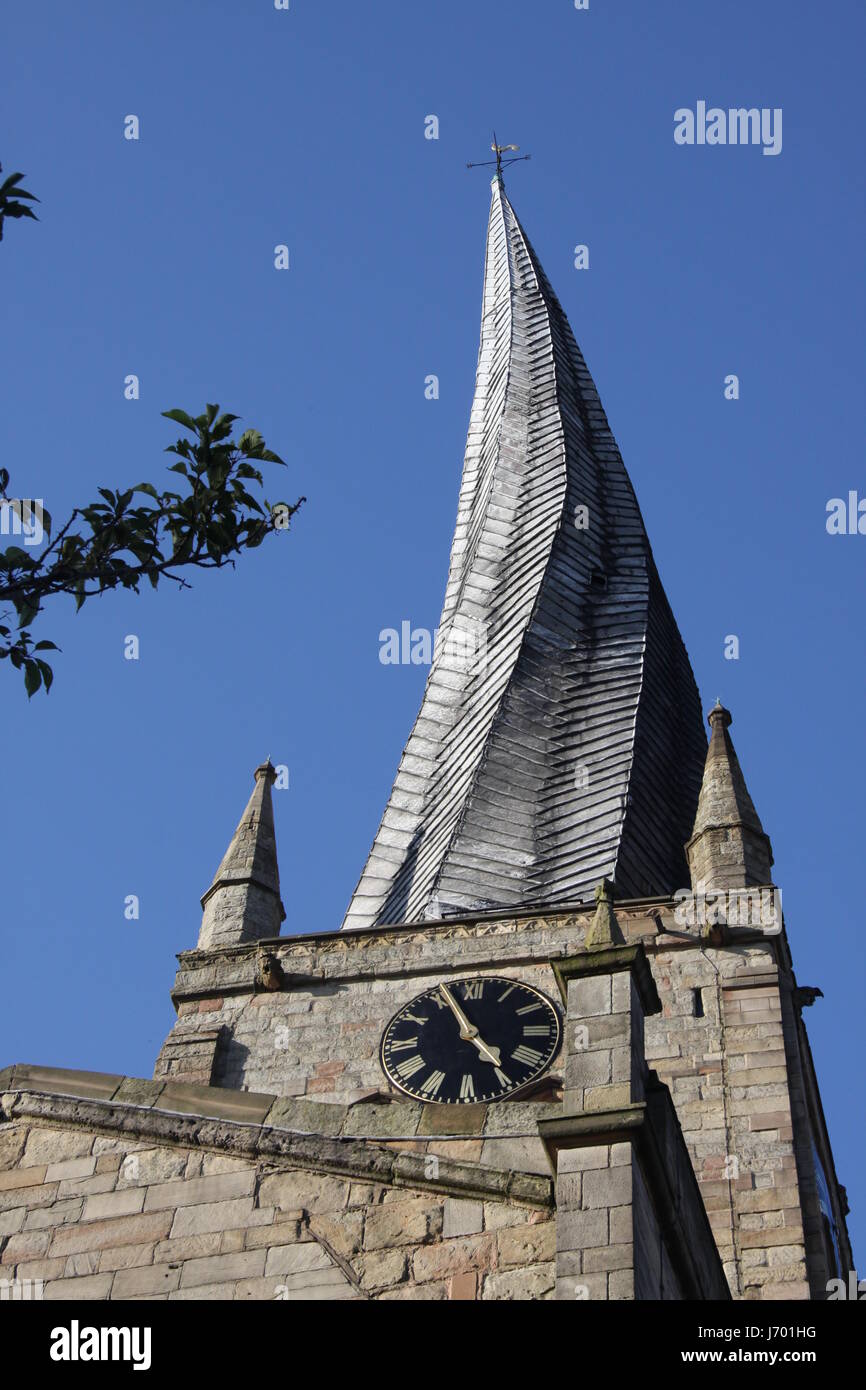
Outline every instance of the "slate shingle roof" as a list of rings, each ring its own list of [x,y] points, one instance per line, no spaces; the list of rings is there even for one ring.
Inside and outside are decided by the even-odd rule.
[[[692,830],[706,751],[699,697],[686,652],[659,580],[633,489],[590,375],[564,314],[497,177],[489,220],[479,361],[440,636],[417,721],[406,746],[381,826],[343,924],[348,929],[488,910],[589,901],[600,878],[612,878],[621,896],[671,893],[689,882],[682,849]],[[585,530],[578,525],[580,506],[590,510]],[[470,659],[474,637],[481,660]]]

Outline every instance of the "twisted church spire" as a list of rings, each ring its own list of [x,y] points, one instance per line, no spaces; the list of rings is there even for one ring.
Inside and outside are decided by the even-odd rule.
[[[660,583],[633,490],[586,364],[546,276],[497,175],[492,182],[477,379],[439,638],[417,721],[406,746],[379,831],[343,924],[348,929],[482,911],[589,901],[599,879],[611,878],[620,897],[669,893],[685,882],[684,844],[692,829],[706,747],[698,696],[689,661]]]

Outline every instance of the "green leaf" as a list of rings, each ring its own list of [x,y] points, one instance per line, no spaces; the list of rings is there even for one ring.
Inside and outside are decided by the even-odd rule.
[[[47,662],[41,660],[37,660],[37,664],[41,673],[43,682],[47,694],[50,689],[54,678],[52,669]]]
[[[52,641],[44,640],[40,640],[33,648],[34,651],[49,650],[61,650]]]
[[[42,674],[36,661],[28,660],[25,664],[25,671],[24,675],[25,683],[25,688],[29,698],[39,689],[42,682]]]
[[[16,546],[9,546],[2,552],[7,562],[17,565],[30,561],[31,557],[27,552],[20,547]]]
[[[197,428],[194,420],[183,410],[176,408],[162,413],[164,417],[172,420],[195,432]]]

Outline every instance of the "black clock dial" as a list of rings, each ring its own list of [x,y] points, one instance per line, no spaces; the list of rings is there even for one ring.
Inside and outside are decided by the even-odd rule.
[[[559,1049],[561,1030],[559,1013],[546,996],[526,984],[500,977],[480,977],[449,982],[420,994],[393,1017],[383,1035],[380,1052],[382,1068],[392,1083],[402,1091],[424,1102],[444,1104],[479,1103],[501,1099],[525,1086],[546,1071]]]

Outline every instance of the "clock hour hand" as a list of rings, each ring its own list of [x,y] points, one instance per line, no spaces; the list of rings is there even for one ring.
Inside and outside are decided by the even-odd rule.
[[[475,1045],[483,1059],[490,1062],[496,1066],[500,1065],[500,1054],[499,1049],[489,1046],[480,1038],[478,1029],[471,1024],[449,989],[446,985],[441,985],[438,990],[454,1014],[460,1027],[460,1036],[462,1040],[471,1042]]]

